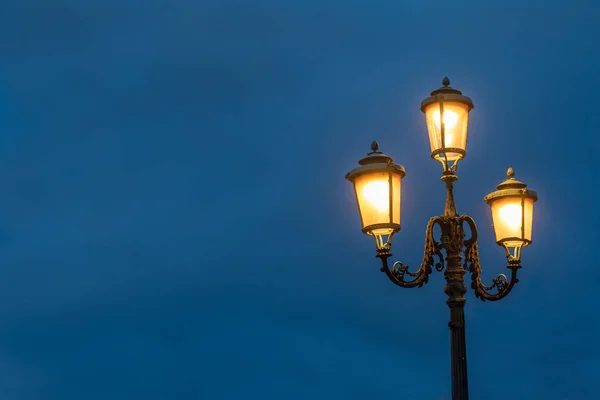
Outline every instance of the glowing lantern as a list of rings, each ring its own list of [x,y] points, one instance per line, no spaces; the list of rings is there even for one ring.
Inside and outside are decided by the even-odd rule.
[[[346,179],[354,184],[354,189],[362,225],[362,232],[374,237],[378,249],[385,249],[390,247],[392,235],[400,230],[401,179],[406,175],[403,167],[394,163],[392,158],[378,151],[379,145],[375,140],[370,147],[372,151],[364,158],[359,161],[360,166],[352,170],[346,175]]]
[[[457,161],[465,157],[466,149],[469,111],[475,107],[470,98],[462,95],[463,93],[449,86],[450,82],[446,76],[443,81],[443,87],[432,92],[430,96],[421,102],[421,111],[425,113],[431,148],[431,156],[446,165],[451,161]]]
[[[505,248],[509,256],[516,260],[520,260],[520,252],[522,247],[529,245],[532,241],[532,228],[534,203],[538,198],[537,193],[527,189],[527,185],[514,178],[514,170],[510,167],[507,172],[508,178],[503,182],[497,186],[498,190],[485,196],[484,201],[490,205],[497,244]]]

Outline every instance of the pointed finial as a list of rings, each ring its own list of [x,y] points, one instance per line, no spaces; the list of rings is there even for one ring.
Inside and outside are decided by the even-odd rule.
[[[378,142],[374,140],[371,144],[370,149],[371,147],[372,152],[378,152],[379,148],[379,146]]]
[[[509,167],[507,171],[507,176],[512,179],[513,178],[515,173],[513,168],[511,167]]]
[[[448,77],[444,77],[442,83],[444,87],[448,87],[450,85],[450,81]]]

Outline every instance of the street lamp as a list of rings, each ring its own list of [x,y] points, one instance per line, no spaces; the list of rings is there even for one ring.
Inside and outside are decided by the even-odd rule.
[[[353,183],[363,232],[375,238],[377,254],[382,263],[381,269],[394,284],[405,288],[420,287],[427,282],[434,266],[437,271],[444,271],[446,283],[444,290],[448,297],[447,304],[450,309],[452,400],[468,400],[468,392],[464,312],[466,287],[465,276],[467,270],[471,276],[471,285],[476,297],[483,301],[499,300],[506,296],[518,281],[517,272],[521,265],[521,249],[531,243],[532,231],[533,207],[537,194],[515,178],[513,168],[508,168],[508,178],[497,186],[497,190],[485,196],[484,201],[490,205],[497,244],[504,248],[510,272],[510,279],[502,273],[489,286],[482,283],[476,224],[471,216],[457,214],[453,194],[453,184],[458,178],[456,174],[458,162],[466,156],[466,149],[469,113],[474,107],[471,99],[451,87],[448,78],[444,78],[442,86],[421,103],[421,111],[425,113],[431,148],[431,156],[442,164],[443,173],[441,180],[446,184],[446,201],[443,215],[432,217],[426,226],[424,255],[419,270],[410,273],[407,265],[397,260],[390,267],[387,259],[391,256],[392,236],[400,230],[401,180],[405,175],[405,168],[394,163],[392,158],[380,152],[378,143],[374,141],[367,156],[359,161],[360,166],[349,172],[345,178]],[[436,224],[441,228],[440,242],[435,240],[433,231]],[[465,224],[470,232],[470,237],[466,239]]]

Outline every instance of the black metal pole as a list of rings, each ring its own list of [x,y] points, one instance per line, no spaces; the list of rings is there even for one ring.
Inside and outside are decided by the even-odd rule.
[[[449,324],[450,329],[452,400],[468,400],[468,389],[464,311],[466,287],[464,282],[465,270],[461,262],[462,258],[461,253],[463,247],[464,235],[461,229],[453,198],[453,183],[457,178],[454,174],[448,174],[441,178],[446,182],[447,193],[441,241],[446,253],[446,268],[444,274],[446,281],[444,290],[448,297],[447,304],[450,310],[450,320]]]
[[[450,310],[450,320],[449,324],[450,329],[451,359],[452,400],[468,400],[468,390],[466,348],[464,310],[466,287],[464,283],[464,276],[465,272],[460,263],[460,255],[449,255],[446,257],[447,267],[445,274],[446,282],[445,291],[448,296],[447,304]]]

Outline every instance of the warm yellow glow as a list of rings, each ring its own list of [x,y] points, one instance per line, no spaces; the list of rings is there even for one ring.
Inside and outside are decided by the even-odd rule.
[[[445,128],[448,129],[453,129],[456,125],[459,119],[458,115],[454,112],[450,110],[445,110],[444,114],[444,118]],[[433,118],[438,129],[440,129],[440,113],[439,109],[433,112]]]
[[[509,197],[496,199],[491,202],[491,207],[494,229],[497,241],[504,241],[507,239],[513,239],[507,242],[508,247],[519,245],[525,241],[531,241],[533,213],[533,199],[525,198],[522,206],[522,199],[519,195],[514,197]],[[524,220],[524,228],[522,225]]]
[[[356,195],[363,228],[369,226],[379,224],[400,224],[400,190],[401,180],[400,175],[396,173],[392,173],[391,178],[392,211],[390,214],[390,173],[386,171],[376,171],[357,176],[354,181]],[[374,234],[384,234],[389,233],[387,228],[383,228]]]
[[[455,142],[456,135],[452,134],[455,127],[458,121],[458,115],[452,111],[448,110],[444,112],[445,133],[444,137],[445,147],[450,148],[459,147],[460,144]],[[441,131],[440,120],[440,111],[436,110],[438,111],[433,113],[433,118],[436,125],[437,129]],[[440,146],[441,144],[441,138],[440,140]]]
[[[363,188],[362,193],[366,200],[371,204],[379,211],[387,211],[389,207],[389,182],[386,180],[378,180],[367,183]]]
[[[512,229],[516,230],[521,228],[522,220],[521,204],[507,204],[498,209],[499,215],[502,219],[504,223]]]
[[[440,117],[441,112],[439,103],[434,103],[428,106],[425,110],[431,149],[432,152],[445,148],[458,148],[466,151],[466,145],[468,125],[468,106],[461,103],[453,102],[444,102],[444,110],[443,114],[444,128],[444,147],[442,144]],[[461,158],[460,153],[446,152],[447,160],[456,160]],[[441,153],[439,157],[444,157]]]

